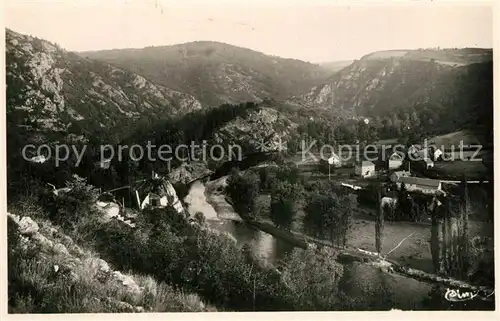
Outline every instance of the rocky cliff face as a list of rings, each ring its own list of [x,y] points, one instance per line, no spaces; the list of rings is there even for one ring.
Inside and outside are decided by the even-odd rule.
[[[251,111],[244,117],[237,117],[220,128],[214,134],[214,141],[225,146],[236,144],[242,147],[243,153],[278,151],[284,151],[286,148],[286,144],[290,135],[298,125],[276,110],[268,107],[262,107]]]
[[[446,50],[406,50],[377,52],[367,55],[341,70],[322,85],[313,87],[307,94],[290,98],[290,103],[307,107],[317,107],[330,109],[334,111],[344,111],[353,115],[364,116],[375,116],[392,112],[399,107],[412,106],[416,104],[431,103],[441,104],[446,101],[456,99],[462,92],[466,78],[471,70],[480,69],[486,64],[491,63],[491,50],[474,49]]]
[[[43,289],[45,298],[57,299],[59,295],[67,295],[67,289],[80,289],[75,298],[85,297],[90,300],[79,302],[79,308],[84,310],[72,312],[145,312],[162,311],[163,307],[157,305],[158,300],[165,300],[172,303],[178,301],[185,305],[180,311],[205,311],[212,308],[206,306],[197,295],[183,295],[149,277],[127,274],[113,268],[108,262],[96,256],[96,254],[78,245],[59,228],[46,221],[41,220],[37,221],[27,216],[22,217],[8,213],[9,231],[9,264],[16,266],[24,269],[15,271],[16,279],[9,278],[9,293],[19,291],[16,299],[9,300],[9,306],[12,312],[36,312],[41,310],[30,311],[31,306],[23,306],[17,302],[24,294],[24,289],[16,288],[21,281],[26,288]],[[52,309],[51,304],[56,303],[63,307],[65,303],[55,302],[46,302],[37,304],[35,309]],[[68,298],[60,296],[61,301],[67,302]],[[170,291],[171,297],[161,297]]]
[[[165,87],[156,85],[142,76],[112,66],[108,64],[86,59],[65,50],[50,42],[7,30],[6,35],[7,112],[17,125],[43,131],[64,131],[79,128],[91,129],[100,128],[111,128],[124,120],[137,118],[143,115],[149,115],[166,118],[181,115],[201,108],[201,104],[191,96]]]

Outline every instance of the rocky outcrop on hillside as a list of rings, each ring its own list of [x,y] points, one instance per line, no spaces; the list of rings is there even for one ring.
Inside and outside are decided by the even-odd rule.
[[[168,175],[168,180],[173,184],[181,183],[182,184],[186,184],[191,182],[197,179],[205,177],[214,172],[209,169],[205,163],[201,162],[191,162],[189,163],[183,163],[179,166],[172,170]]]
[[[292,132],[298,125],[276,110],[268,107],[262,107],[251,111],[244,117],[237,117],[217,130],[214,135],[214,141],[225,146],[241,146],[243,154],[255,152],[284,151],[287,147],[287,142]],[[236,153],[236,148],[230,148]]]
[[[367,115],[374,109],[378,110],[391,108],[396,101],[405,105],[413,101],[426,98],[429,90],[434,86],[433,82],[437,80],[436,76],[451,67],[442,66],[434,63],[403,60],[391,58],[384,60],[374,60],[358,61],[340,71],[326,84],[312,88],[310,92],[291,101],[311,107],[316,106],[350,111],[355,115]],[[416,75],[415,70],[421,70],[420,76]]]
[[[367,55],[341,70],[322,85],[313,87],[309,92],[301,96],[291,97],[289,103],[306,107],[320,107],[339,112],[343,111],[355,116],[379,116],[391,114],[401,108],[421,104],[454,105],[461,101],[472,100],[472,92],[476,92],[480,85],[475,82],[473,74],[482,73],[482,79],[491,79],[491,50],[478,49],[478,53],[472,49],[450,49],[448,50],[399,50],[378,52]],[[464,90],[469,87],[474,89],[475,85],[476,90]],[[488,91],[488,86],[481,86]]]
[[[14,250],[25,254],[31,251],[37,251],[40,261],[47,265],[52,278],[56,279],[60,279],[68,285],[80,282],[91,282],[92,279],[97,280],[103,287],[110,286],[108,287],[117,286],[123,291],[136,299],[144,294],[145,289],[137,284],[132,276],[122,274],[120,271],[113,271],[107,262],[91,255],[92,254],[83,250],[68,237],[58,229],[45,222],[40,225],[30,217],[20,217],[16,215],[8,213],[8,220],[15,224],[10,228],[17,228],[19,240],[19,247]],[[95,297],[96,301],[106,301],[113,305],[120,307],[123,312],[144,312],[144,308],[140,306],[135,306],[126,302],[118,301],[111,297],[107,297],[104,292],[102,297]]]
[[[6,36],[7,113],[11,116],[10,120],[21,126],[34,130],[51,131],[70,131],[75,128],[97,129],[104,128],[111,128],[125,119],[133,119],[143,115],[154,115],[165,118],[177,116],[201,108],[201,104],[192,96],[153,83],[142,76],[110,65],[81,57],[47,41],[14,32],[7,29]]]
[[[58,291],[61,286],[67,288],[75,287],[90,292],[94,295],[89,302],[77,302],[82,307],[86,306],[96,310],[84,312],[140,312],[157,311],[163,307],[152,305],[155,297],[165,295],[165,285],[158,283],[150,277],[135,276],[123,273],[117,270],[113,270],[110,264],[93,253],[78,246],[58,228],[45,221],[36,221],[26,216],[22,217],[8,213],[9,229],[9,247],[11,264],[23,264],[35,258],[35,263],[30,263],[28,271],[8,271],[16,274],[16,278],[35,288],[39,287],[47,291]],[[156,302],[162,299],[173,300],[182,300],[183,311],[200,311],[213,310],[202,302],[197,295],[185,295],[176,294],[170,289],[172,297],[168,298],[158,298]],[[16,286],[16,282],[9,282],[10,287]],[[69,298],[60,298],[64,300]]]

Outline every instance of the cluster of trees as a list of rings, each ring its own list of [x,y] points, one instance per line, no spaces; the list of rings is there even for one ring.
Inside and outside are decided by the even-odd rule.
[[[384,219],[388,221],[401,221],[422,222],[430,216],[429,206],[432,201],[432,196],[427,195],[417,192],[409,192],[403,183],[399,189],[397,188],[395,184],[384,184],[377,182],[370,184],[364,189],[358,192],[357,199],[361,204],[372,206],[379,206],[379,199],[383,197],[390,197],[396,200],[395,206],[392,204],[387,204],[382,208]]]
[[[298,182],[293,183],[286,181],[277,181],[271,193],[270,213],[270,217],[273,223],[278,227],[288,230],[292,229],[294,223],[303,204],[303,200],[305,196],[304,187]]]
[[[145,157],[138,161],[132,160],[129,156],[128,150],[124,149],[123,158],[119,160],[116,154],[119,146],[131,146],[137,143],[145,149],[149,142],[153,145],[170,145],[173,151],[176,146],[183,144],[190,146],[192,141],[199,145],[206,139],[210,145],[210,139],[217,128],[238,116],[243,117],[248,112],[259,106],[251,102],[246,104],[232,105],[228,104],[212,109],[205,109],[193,112],[180,118],[162,119],[157,117],[145,115],[140,119],[128,120],[124,119],[122,123],[110,128],[94,128],[92,134],[75,124],[66,132],[57,132],[41,134],[35,145],[46,143],[52,146],[54,142],[66,143],[70,146],[75,143],[67,141],[68,133],[86,134],[88,142],[81,142],[75,145],[81,152],[85,144],[85,152],[82,162],[75,168],[75,162],[64,161],[56,166],[53,158],[42,164],[33,164],[22,158],[22,149],[27,143],[31,143],[37,135],[17,125],[22,123],[23,116],[18,113],[7,113],[7,128],[8,172],[10,184],[9,189],[11,195],[21,193],[26,186],[19,183],[29,177],[39,178],[46,182],[60,187],[75,174],[88,178],[89,184],[106,189],[129,184],[134,181],[150,175],[152,170],[162,173],[166,173],[182,162],[171,155],[173,159],[170,164],[160,160],[156,153],[157,149],[152,148],[152,157],[159,161],[154,162]],[[109,169],[101,169],[95,163],[100,160],[102,146],[112,144],[115,154]],[[192,157],[187,149],[180,149],[180,156],[188,159]],[[208,166],[218,166],[218,164],[208,164]]]
[[[252,311],[299,310],[334,310],[340,308],[338,283],[342,275],[342,266],[335,261],[336,254],[333,250],[311,248],[307,250],[297,249],[279,265],[279,273],[275,268],[263,266],[244,249],[239,249],[231,238],[224,235],[215,233],[204,225],[203,219],[198,219],[198,223],[193,224],[186,215],[179,214],[173,209],[148,209],[141,212],[136,219],[136,228],[127,227],[116,220],[106,222],[96,219],[96,213],[87,202],[95,197],[95,189],[77,177],[67,184],[79,190],[76,194],[65,194],[55,198],[50,198],[50,202],[38,202],[42,209],[33,214],[43,218],[56,219],[62,229],[82,246],[94,248],[99,251],[100,255],[116,268],[144,275],[150,275],[160,282],[165,282],[174,287],[187,292],[198,293],[205,301],[213,304],[223,310]],[[74,210],[73,199],[81,197],[82,205],[78,210],[81,219],[75,222],[73,213],[67,213]],[[40,200],[49,197],[42,193]]]
[[[348,118],[329,115],[319,115],[306,117],[302,116],[292,119],[299,124],[296,135],[291,140],[290,146],[294,150],[300,150],[300,144],[302,140],[308,142],[316,140],[319,148],[326,143],[334,146],[338,144],[353,144],[358,141],[361,142],[374,142],[380,139],[388,139],[393,138],[404,139],[409,139],[416,142],[424,135],[433,135],[441,133],[449,133],[463,128],[463,122],[459,123],[455,120],[450,120],[449,113],[439,105],[425,104],[410,107],[397,109],[386,114],[383,114],[368,118],[368,123],[365,122],[365,117],[353,118]]]
[[[348,241],[348,234],[352,226],[352,215],[354,208],[354,199],[348,195],[340,196],[330,193],[317,193],[308,203],[306,207],[306,214],[304,221],[305,230],[310,234],[321,239],[327,239],[337,246],[346,246]]]
[[[393,221],[403,221],[422,222],[431,215],[429,208],[430,202],[432,202],[432,197],[417,192],[409,193],[406,188],[404,183],[402,183],[397,195],[397,204],[396,208],[386,208],[384,212],[386,219]]]
[[[300,176],[297,168],[292,165],[281,167],[261,167],[257,171],[233,172],[228,180],[227,193],[231,199],[237,211],[248,218],[249,208],[255,208],[256,199],[260,193],[270,194],[269,218],[277,227],[291,231],[294,227],[302,229],[311,236],[327,240],[338,246],[347,246],[348,234],[352,224],[352,214],[356,206],[356,198],[340,190],[329,182],[306,183]],[[255,218],[258,213],[255,209],[252,213],[251,218]]]
[[[256,201],[260,191],[260,180],[256,173],[251,173],[244,175],[235,169],[232,172],[228,179],[227,183],[226,192],[232,202],[235,209],[242,217],[249,218],[255,218],[257,211]]]

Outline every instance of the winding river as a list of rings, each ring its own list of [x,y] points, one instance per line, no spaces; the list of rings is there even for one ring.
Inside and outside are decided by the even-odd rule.
[[[204,215],[208,224],[222,232],[227,232],[233,236],[237,241],[237,246],[241,247],[246,244],[250,244],[255,254],[269,262],[275,263],[282,258],[293,249],[292,245],[267,233],[245,224],[235,212],[230,204],[224,199],[223,195],[216,192],[217,184],[224,184],[224,177],[219,181],[212,181],[208,183],[210,192],[207,194],[207,189],[202,182],[197,181],[192,184],[188,194],[183,201],[187,204],[187,209],[191,216],[200,211]],[[209,194],[210,202],[206,199]],[[217,209],[212,205],[213,203]]]

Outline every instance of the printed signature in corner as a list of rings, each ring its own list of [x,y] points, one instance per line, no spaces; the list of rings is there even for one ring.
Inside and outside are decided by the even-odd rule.
[[[451,289],[447,288],[447,290],[444,296],[445,299],[452,302],[460,302],[474,299],[478,295],[480,291],[473,292],[467,291],[462,292],[458,289]],[[494,290],[492,293],[486,296],[486,297],[490,297],[492,294],[493,296]]]

